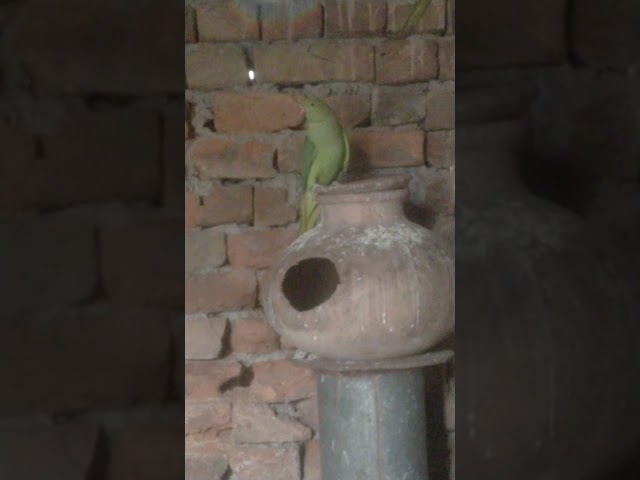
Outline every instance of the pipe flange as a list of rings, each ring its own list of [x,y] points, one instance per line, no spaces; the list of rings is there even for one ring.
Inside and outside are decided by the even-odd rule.
[[[351,373],[370,373],[412,369],[428,367],[444,364],[450,361],[454,356],[453,350],[440,350],[407,357],[370,361],[360,361],[338,360],[319,358],[294,360],[294,363],[319,372],[340,373],[348,374]]]

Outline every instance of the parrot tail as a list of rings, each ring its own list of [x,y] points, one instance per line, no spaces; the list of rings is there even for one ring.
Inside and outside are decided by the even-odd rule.
[[[308,191],[304,193],[300,206],[300,217],[299,236],[314,228],[318,220],[319,210],[318,206],[313,197],[312,192]]]

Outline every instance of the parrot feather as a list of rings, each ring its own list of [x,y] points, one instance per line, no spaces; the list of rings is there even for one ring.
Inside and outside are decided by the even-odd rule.
[[[304,156],[302,172],[302,183],[304,188],[306,189],[309,176],[312,164],[316,154],[317,150],[313,142],[307,138],[305,138],[304,147]]]
[[[342,171],[346,174],[349,165],[350,155],[350,148],[348,139],[346,131],[343,130],[343,139],[345,151],[345,158],[343,167]]]
[[[328,185],[337,179],[340,174],[347,171],[350,151],[347,136],[335,114],[325,103],[315,98],[305,97],[297,101],[304,111],[306,131],[302,172],[302,181],[304,193],[300,206],[300,220],[299,235],[315,227],[319,218],[319,209],[312,190],[315,185]]]

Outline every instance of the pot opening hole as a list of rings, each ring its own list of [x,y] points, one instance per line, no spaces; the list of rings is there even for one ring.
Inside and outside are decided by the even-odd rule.
[[[282,291],[284,295],[293,307],[299,311],[305,311],[310,310],[320,305],[329,299],[336,290],[340,280],[337,270],[333,262],[325,258],[309,258],[299,262],[286,271],[282,284]]]

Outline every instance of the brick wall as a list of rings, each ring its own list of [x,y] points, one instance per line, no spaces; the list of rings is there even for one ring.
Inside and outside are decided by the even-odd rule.
[[[637,133],[640,129],[640,86],[638,76],[640,65],[640,4],[633,0],[621,0],[608,6],[594,0],[491,1],[479,3],[469,2],[459,16],[459,66],[468,76],[477,75],[486,79],[526,78],[538,85],[540,94],[532,108],[533,141],[528,172],[530,186],[535,192],[579,213],[592,222],[594,227],[612,234],[634,251],[640,236],[640,143]]]
[[[181,64],[182,5],[172,9],[168,1],[133,9],[125,3],[65,0],[55,2],[15,1],[0,4],[0,30],[2,34],[0,113],[0,315],[0,478],[135,479],[173,479],[182,477],[183,346],[182,239],[182,170],[182,159],[183,83],[178,65],[171,76],[170,42]]]
[[[290,362],[296,346],[284,344],[266,322],[257,298],[263,274],[275,257],[296,237],[299,180],[304,134],[297,124],[297,107],[288,94],[299,91],[325,98],[349,130],[353,170],[409,171],[413,177],[411,188],[414,218],[452,238],[453,220],[454,110],[454,44],[453,1],[434,0],[427,14],[410,37],[398,34],[411,2],[398,0],[330,0],[293,2],[244,2],[188,1],[185,15],[186,73],[187,89],[185,213],[186,263],[186,463],[188,479],[287,480],[319,480],[318,422],[313,373]],[[453,442],[453,396],[449,393],[443,403],[444,370],[428,371],[434,479],[447,478],[448,438]],[[247,68],[255,69],[255,83],[249,83]]]

